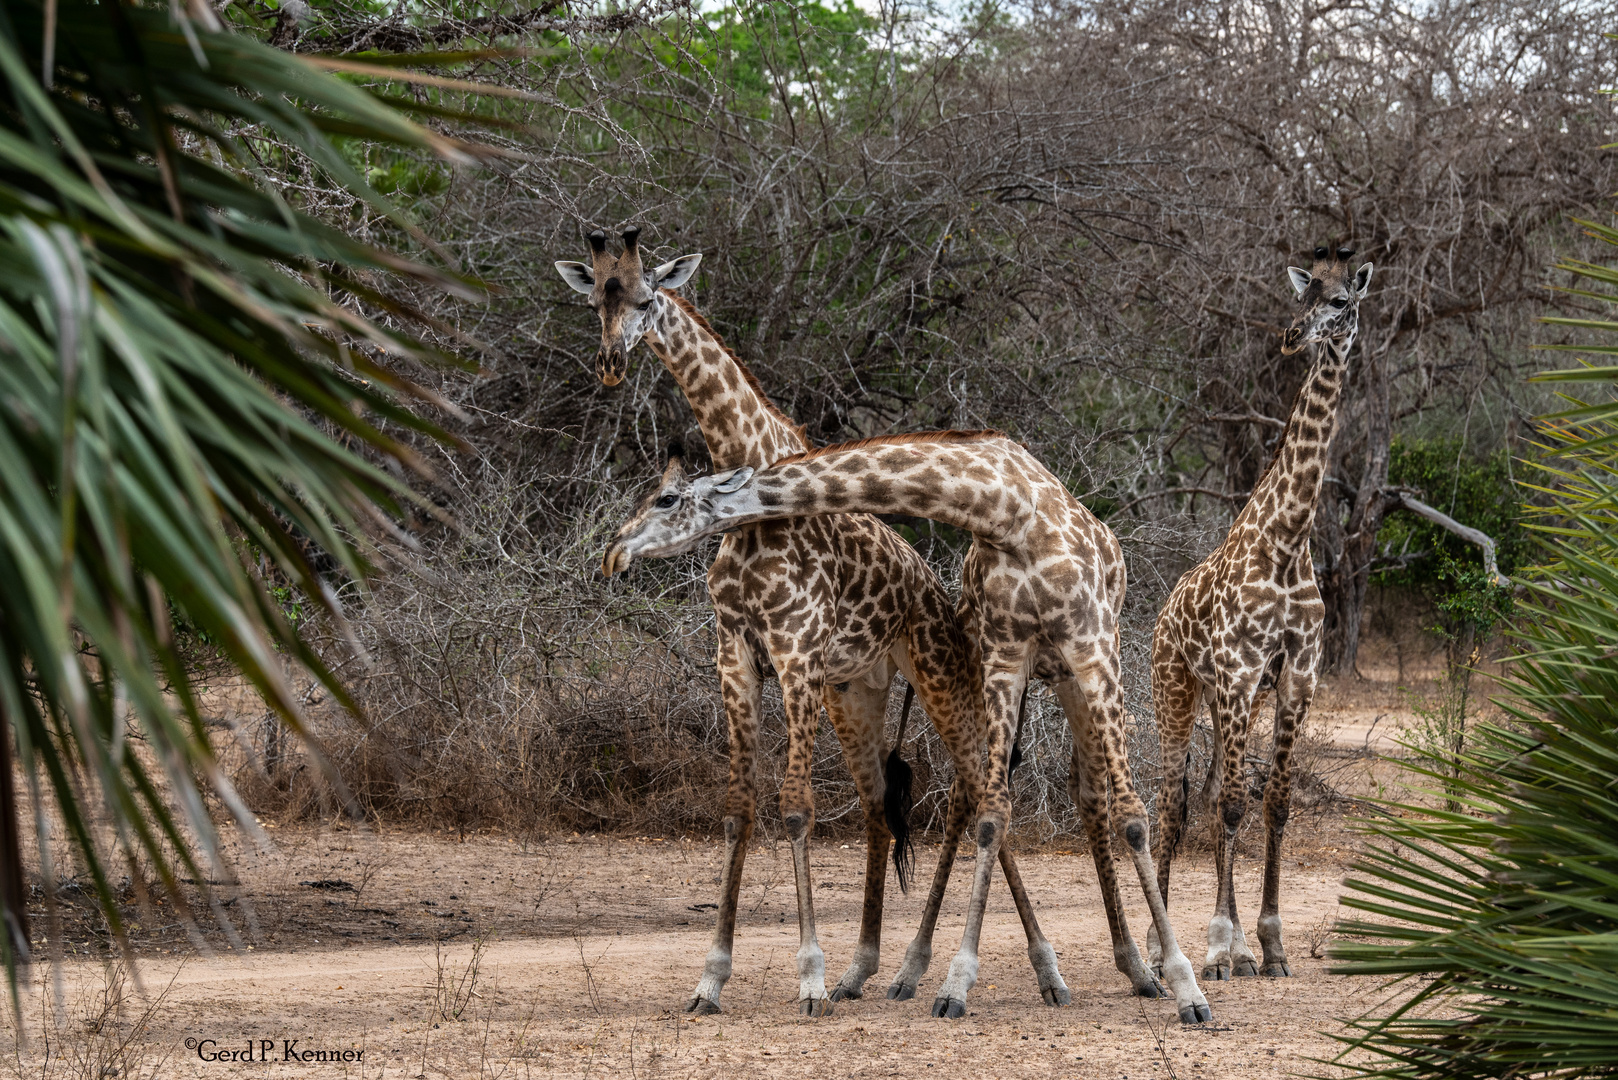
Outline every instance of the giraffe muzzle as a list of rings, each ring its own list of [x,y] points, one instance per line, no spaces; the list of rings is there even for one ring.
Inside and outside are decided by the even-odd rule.
[[[620,347],[604,348],[597,353],[596,364],[598,374],[603,384],[610,387],[615,386],[623,381],[627,372],[627,360],[626,351]]]
[[[1292,326],[1287,329],[1283,337],[1282,350],[1283,354],[1290,355],[1297,353],[1303,346],[1304,329],[1300,326]]]
[[[609,579],[617,574],[627,570],[633,558],[621,543],[615,543],[608,548],[603,557],[601,571],[603,578]]]

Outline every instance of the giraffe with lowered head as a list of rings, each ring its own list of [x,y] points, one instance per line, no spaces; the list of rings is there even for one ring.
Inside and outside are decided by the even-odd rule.
[[[1202,977],[1217,980],[1250,975],[1290,976],[1278,907],[1281,844],[1290,807],[1290,751],[1316,689],[1324,612],[1312,565],[1310,539],[1362,299],[1368,290],[1373,264],[1351,268],[1353,249],[1319,247],[1311,269],[1287,268],[1300,309],[1283,337],[1282,352],[1292,354],[1314,345],[1316,354],[1299,391],[1278,448],[1222,543],[1176,584],[1156,623],[1152,654],[1153,692],[1164,770],[1156,850],[1159,887],[1167,897],[1172,858],[1185,821],[1187,757],[1198,699],[1208,702],[1219,756],[1209,797],[1216,852],[1217,894]],[[1236,833],[1247,806],[1246,751],[1253,719],[1267,690],[1276,695],[1272,760],[1263,800],[1266,845],[1257,933],[1264,957],[1261,966],[1248,946],[1238,917],[1233,880]]]
[[[995,432],[938,432],[923,435],[882,437],[807,451],[760,471],[742,468],[693,479],[667,475],[620,530],[602,563],[607,574],[626,569],[637,557],[678,555],[706,535],[786,518],[863,512],[907,514],[938,520],[972,532],[974,539],[963,566],[960,611],[979,648],[985,706],[989,716],[989,776],[1006,775],[1020,698],[1030,676],[1051,682],[1073,729],[1076,787],[1098,867],[1111,864],[1110,833],[1091,824],[1105,821],[1108,790],[1163,948],[1161,968],[1184,1023],[1206,1022],[1211,1014],[1186,957],[1178,950],[1153,867],[1145,805],[1135,788],[1128,764],[1120,667],[1119,621],[1125,590],[1125,568],[1117,539],[1021,445]],[[1009,793],[997,789],[980,809],[975,834],[979,849],[963,942],[934,1001],[934,1015],[960,1016],[978,973],[978,949],[993,864],[991,854],[1003,843],[1010,813]],[[1103,880],[1116,958],[1142,962]]]
[[[717,663],[729,732],[731,762],[724,816],[726,851],[714,939],[687,1012],[718,1013],[722,989],[729,977],[742,869],[756,816],[756,766],[763,674],[773,669],[780,682],[788,729],[788,761],[781,792],[781,813],[792,847],[800,930],[800,1009],[821,1016],[841,997],[860,998],[865,981],[877,970],[889,837],[905,828],[882,765],[885,715],[891,679],[901,671],[913,686],[956,764],[945,843],[919,931],[887,993],[890,998],[911,998],[931,959],[931,939],[958,843],[972,806],[1002,798],[1007,779],[982,775],[985,726],[972,647],[939,580],[916,551],[873,516],[851,515],[765,523],[727,537],[707,576],[717,624]],[[628,352],[643,338],[684,390],[718,468],[761,467],[808,448],[802,432],[766,397],[755,378],[691,305],[672,291],[690,279],[701,257],[693,253],[652,269],[642,266],[636,229],[630,229],[618,257],[608,252],[604,232],[591,234],[592,263],[557,262],[562,279],[589,298],[603,324],[597,374],[610,386],[625,378]],[[814,810],[809,771],[822,702],[845,751],[867,822],[867,866],[860,936],[853,963],[828,995],[815,923],[808,853]],[[1069,994],[1008,850],[1000,853],[1026,933],[1042,996],[1049,1005],[1067,1005]],[[684,477],[683,462],[672,457],[665,472],[666,484]]]

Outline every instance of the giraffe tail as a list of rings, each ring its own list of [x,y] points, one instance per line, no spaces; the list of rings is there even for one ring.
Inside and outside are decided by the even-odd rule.
[[[1189,747],[1186,754],[1186,766],[1182,772],[1181,785],[1181,799],[1179,809],[1179,821],[1170,852],[1171,858],[1176,854],[1186,831],[1189,813],[1189,770],[1192,757]]]
[[[885,789],[884,796],[884,819],[894,839],[893,861],[901,892],[907,894],[914,864],[914,846],[909,818],[913,807],[913,769],[901,756],[905,728],[914,698],[914,686],[907,686],[898,737],[886,760],[884,768]]]
[[[1028,686],[1026,682],[1019,705],[1018,719],[1007,768],[1007,779],[1009,784],[1011,775],[1023,760],[1023,753],[1021,747],[1021,738],[1025,719],[1028,696]]]

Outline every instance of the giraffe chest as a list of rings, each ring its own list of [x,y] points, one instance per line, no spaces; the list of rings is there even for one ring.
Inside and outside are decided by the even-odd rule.
[[[1301,653],[1317,641],[1324,614],[1307,549],[1301,556],[1284,562],[1238,550],[1220,558],[1212,557],[1185,577],[1172,594],[1159,625],[1171,640],[1175,639],[1195,675],[1207,685],[1231,679],[1265,679],[1280,655]]]
[[[858,677],[883,660],[907,630],[907,601],[916,592],[915,571],[928,572],[918,554],[878,521],[863,514],[764,522],[729,533],[709,573],[709,589],[720,625],[746,636],[778,672],[784,663],[804,664],[833,683]]]

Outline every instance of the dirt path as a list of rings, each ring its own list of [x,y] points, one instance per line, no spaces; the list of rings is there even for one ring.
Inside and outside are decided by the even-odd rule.
[[[1074,1005],[1057,1011],[1040,1004],[1009,895],[997,885],[984,937],[981,978],[966,1017],[949,1023],[928,1017],[929,1002],[959,939],[970,864],[962,861],[935,942],[934,962],[916,1001],[891,1003],[882,996],[919,916],[920,895],[891,898],[882,967],[863,1000],[840,1003],[829,1018],[811,1022],[796,1014],[796,929],[786,849],[763,848],[750,859],[734,965],[721,1016],[693,1021],[677,1011],[698,977],[711,926],[711,903],[719,847],[700,842],[594,839],[530,849],[492,837],[466,841],[343,833],[288,836],[281,858],[261,860],[246,879],[263,932],[253,949],[178,959],[171,938],[147,938],[141,970],[148,992],[169,988],[139,1033],[141,1003],[131,997],[121,1031],[146,1066],[126,1056],[120,1077],[222,1077],[837,1076],[1197,1078],[1283,1076],[1334,1050],[1324,1031],[1376,1001],[1376,984],[1328,975],[1310,953],[1310,934],[1335,913],[1345,853],[1327,832],[1291,841],[1283,915],[1296,978],[1205,985],[1216,1021],[1204,1029],[1182,1029],[1171,1003],[1135,1000],[1113,966],[1091,860],[1084,854],[1032,853],[1022,859],[1042,923],[1059,951]],[[830,981],[840,974],[855,945],[863,852],[858,844],[815,845],[817,908]],[[1208,858],[1192,855],[1178,864],[1170,904],[1187,951],[1198,968],[1214,887]],[[69,1033],[97,1008],[106,977],[98,961],[65,963]],[[1240,862],[1237,884],[1249,922],[1257,904],[1258,861]],[[29,1005],[30,1061],[41,1053],[42,997]],[[1143,940],[1147,922],[1137,887],[1126,885],[1132,927]],[[362,878],[366,887],[356,896],[297,883]],[[252,1063],[200,1060],[202,1053],[255,1048]],[[288,1039],[296,1052],[327,1051],[328,1061],[285,1061]],[[917,853],[925,873],[935,855],[926,847]]]

